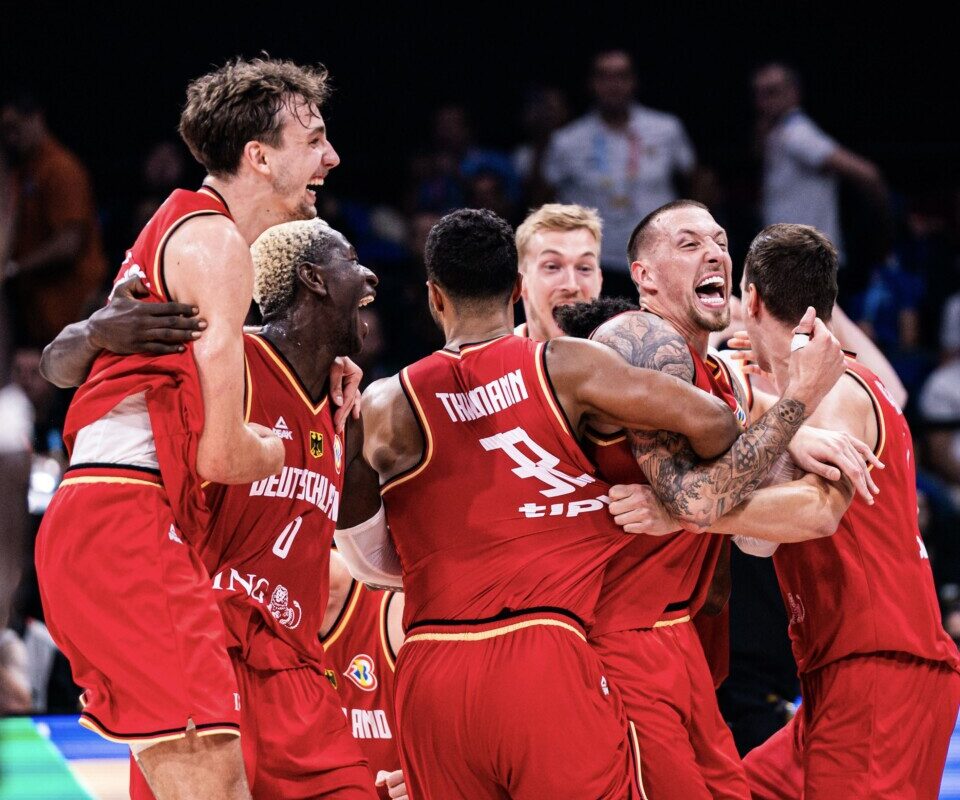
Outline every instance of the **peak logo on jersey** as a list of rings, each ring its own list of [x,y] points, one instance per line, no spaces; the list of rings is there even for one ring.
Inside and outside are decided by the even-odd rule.
[[[274,435],[281,439],[288,440],[292,440],[293,434],[287,425],[283,417],[281,415],[277,420],[272,430],[273,430]]]
[[[336,473],[339,475],[341,471],[342,463],[343,449],[342,442],[339,435],[335,434],[333,446],[334,462]]]
[[[171,541],[182,544],[183,542],[177,533],[174,525],[171,523],[168,533],[168,537]]]
[[[288,589],[279,583],[274,589],[267,609],[281,625],[290,629],[296,628],[300,623],[302,616],[302,610],[300,604],[294,600],[290,606]]]
[[[377,688],[378,682],[375,673],[375,666],[373,661],[367,654],[360,654],[353,657],[349,667],[343,674],[362,690],[367,691],[373,691]]]
[[[319,458],[323,456],[324,452],[324,447],[323,434],[315,431],[311,430],[309,436],[309,447],[311,456],[315,458]]]

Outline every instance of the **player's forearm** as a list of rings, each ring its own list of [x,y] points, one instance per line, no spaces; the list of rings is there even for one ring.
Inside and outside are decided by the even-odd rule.
[[[68,326],[44,349],[40,364],[40,373],[48,381],[61,388],[68,388],[78,386],[85,380],[101,348],[93,342],[90,334],[91,328],[87,319]]]
[[[608,420],[626,428],[635,429],[670,431],[686,437],[695,453],[702,458],[711,458],[726,451],[736,439],[739,429],[731,410],[723,401],[673,376],[647,369],[630,368],[625,381],[612,385],[608,382],[605,386],[602,398]]]
[[[269,440],[258,436],[247,426],[240,423],[233,433],[224,434],[220,429],[209,433],[205,430],[200,439],[197,458],[197,470],[202,479],[224,484],[240,484],[251,483],[276,474],[283,468],[282,450],[279,459],[277,449],[271,446]]]
[[[747,430],[740,435],[726,454],[709,462],[700,462],[687,444],[673,435],[662,432],[647,433],[639,431],[632,432],[634,452],[652,487],[669,512],[686,526],[712,530],[713,523],[744,500],[763,481],[774,462],[785,450],[804,419],[803,403],[789,399],[782,399]]]
[[[776,543],[791,543],[826,537],[834,533],[847,506],[841,492],[830,492],[822,479],[810,475],[798,480],[757,490],[734,509],[712,523],[710,531],[748,537]]]

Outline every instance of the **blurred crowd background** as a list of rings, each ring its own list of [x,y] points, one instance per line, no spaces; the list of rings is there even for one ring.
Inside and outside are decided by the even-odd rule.
[[[187,80],[232,55],[258,52],[327,64],[337,91],[325,114],[331,138],[343,160],[320,194],[318,213],[354,242],[362,262],[380,275],[379,300],[364,312],[370,328],[361,362],[368,380],[388,375],[443,343],[426,310],[422,253],[426,234],[443,213],[464,206],[490,208],[516,225],[531,208],[553,199],[596,207],[604,220],[604,293],[631,295],[625,241],[635,222],[658,205],[682,195],[704,201],[729,232],[737,282],[746,246],[763,224],[780,221],[816,224],[842,251],[840,306],[887,355],[908,393],[905,408],[917,445],[920,522],[938,583],[947,631],[960,640],[960,177],[957,168],[960,144],[948,120],[956,67],[949,63],[949,29],[915,9],[908,19],[801,8],[777,18],[768,11],[594,9],[589,20],[551,18],[527,8],[503,18],[478,7],[469,15],[421,10],[383,15],[277,8],[258,26],[212,13],[149,9],[135,19],[97,17],[42,4],[31,20],[16,17],[0,33],[0,290],[3,302],[0,349],[0,534],[3,542],[0,598],[17,585],[0,645],[0,710],[73,712],[77,701],[67,667],[48,641],[32,568],[32,539],[65,461],[60,431],[70,394],[44,383],[37,370],[41,350],[62,328],[102,304],[126,248],[173,187],[196,188],[204,177],[174,132]],[[738,554],[734,564],[731,676],[720,692],[741,747],[764,735],[750,719],[789,702],[798,694],[780,597],[770,565]],[[30,502],[23,546],[16,527],[25,494]]]

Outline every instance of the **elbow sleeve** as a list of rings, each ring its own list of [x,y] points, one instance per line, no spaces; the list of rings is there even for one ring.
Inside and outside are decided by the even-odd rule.
[[[384,508],[381,504],[377,513],[369,519],[353,527],[336,531],[334,537],[338,550],[343,557],[353,577],[364,583],[379,587],[402,590],[402,571],[398,554],[389,535]]]

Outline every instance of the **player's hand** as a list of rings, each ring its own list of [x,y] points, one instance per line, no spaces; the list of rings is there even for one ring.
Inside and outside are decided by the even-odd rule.
[[[257,423],[246,423],[247,428],[256,435],[263,445],[267,452],[268,459],[272,460],[275,465],[275,469],[270,474],[277,474],[282,470],[285,458],[285,449],[283,443],[271,429]]]
[[[742,362],[741,371],[747,375],[755,375],[766,379],[775,385],[774,377],[760,367],[748,333],[743,330],[737,330],[727,342],[727,346],[732,352],[730,358]]]
[[[671,517],[652,489],[646,485],[633,484],[631,485],[616,485],[611,487],[608,495],[611,501],[609,511],[614,518],[615,523],[623,528],[626,533],[660,536],[680,530],[680,524]]]
[[[334,416],[334,421],[337,432],[343,433],[348,417],[352,413],[355,419],[360,419],[360,397],[359,386],[363,376],[363,370],[348,357],[337,357],[331,367],[329,379],[330,395],[334,404],[338,406]]]
[[[393,772],[388,772],[384,770],[380,770],[377,774],[375,783],[376,787],[387,786],[389,797],[395,800],[409,800],[403,774],[401,770],[397,770]]]
[[[845,369],[844,355],[838,341],[817,317],[813,307],[809,307],[801,321],[794,330],[794,342],[802,346],[793,345],[789,363],[789,377],[783,395],[803,403],[805,417],[809,417],[842,375]],[[807,337],[806,343],[799,337]]]
[[[879,494],[879,489],[873,480],[867,465],[883,470],[884,465],[865,443],[845,432],[835,432],[805,425],[799,429],[787,449],[794,463],[806,472],[816,474],[831,482],[840,480],[841,474],[849,480],[857,492],[869,504],[873,504],[875,494]]]
[[[119,354],[143,353],[164,354],[183,352],[187,343],[199,338],[208,323],[200,317],[198,307],[180,303],[148,303],[141,300],[150,294],[140,278],[131,278],[117,285],[108,304],[93,314],[89,320],[90,342],[98,348]]]

